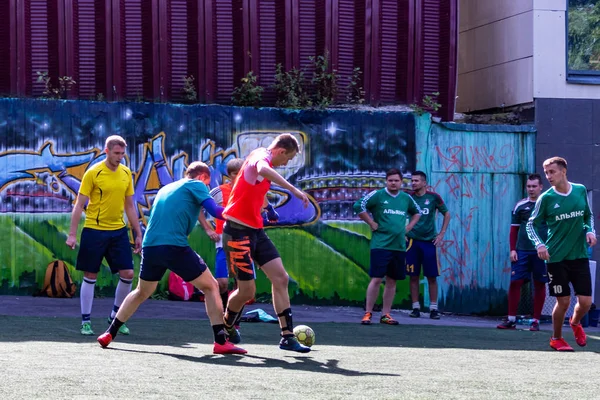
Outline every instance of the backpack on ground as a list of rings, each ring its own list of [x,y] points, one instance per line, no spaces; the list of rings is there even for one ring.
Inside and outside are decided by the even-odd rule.
[[[71,278],[68,269],[64,261],[56,260],[47,265],[43,288],[37,295],[47,295],[48,297],[67,298],[72,298],[76,291],[76,285]]]

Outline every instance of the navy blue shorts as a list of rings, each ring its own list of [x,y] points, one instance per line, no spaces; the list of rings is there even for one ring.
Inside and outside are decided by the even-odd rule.
[[[160,281],[167,269],[179,275],[184,281],[189,282],[195,280],[208,268],[203,260],[191,247],[187,246],[160,245],[145,247],[142,250],[142,256],[140,268],[140,279],[152,282]]]
[[[235,274],[236,279],[243,281],[248,281],[256,279],[254,264],[255,262],[259,267],[281,256],[263,229],[253,229],[227,220],[224,226],[222,239],[225,252],[230,271]]]
[[[228,270],[225,252],[223,248],[220,247],[216,249],[215,268],[215,278],[228,278],[229,274],[228,275]]]
[[[80,244],[76,265],[76,270],[93,273],[98,273],[102,264],[102,260],[105,258],[113,274],[123,270],[130,270],[134,269],[132,252],[127,227],[116,230],[101,230],[89,228],[84,228],[81,233]]]
[[[426,277],[433,278],[440,275],[439,270],[436,247],[433,243],[433,241],[425,241],[413,239],[408,239],[407,244],[406,266],[407,274],[410,276],[420,276],[421,272],[421,266],[423,269],[423,275]]]
[[[545,261],[540,259],[537,254],[537,251],[523,251],[517,250],[518,260],[511,264],[511,281],[518,280],[530,280],[532,276],[534,280],[545,283],[548,282],[547,268]]]
[[[405,252],[382,249],[371,249],[370,256],[370,267],[369,276],[372,278],[382,278],[385,276],[395,280],[404,280],[406,276],[405,271]]]

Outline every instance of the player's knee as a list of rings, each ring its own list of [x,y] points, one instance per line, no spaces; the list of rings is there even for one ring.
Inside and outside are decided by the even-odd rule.
[[[289,281],[289,276],[286,271],[282,271],[271,277],[273,278],[272,279],[272,283],[274,287],[279,287],[277,288],[285,287],[287,288]]]
[[[592,303],[592,299],[591,296],[579,296],[578,300],[579,306],[585,309],[589,309],[590,308]]]
[[[221,293],[228,291],[229,285],[228,279],[217,279],[219,291]]]
[[[132,270],[120,270],[119,273],[120,278],[127,280],[132,280],[134,277],[134,271]]]
[[[558,297],[556,298],[557,302],[556,303],[556,307],[566,310],[569,308],[570,304],[570,296],[561,296],[563,297]]]

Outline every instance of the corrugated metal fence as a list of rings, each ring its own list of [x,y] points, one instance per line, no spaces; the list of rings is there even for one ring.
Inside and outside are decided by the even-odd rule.
[[[274,82],[275,66],[280,62],[287,71],[295,66],[310,69],[309,57],[330,52],[332,64],[340,74],[340,91],[337,101],[343,101],[353,68],[361,67],[366,99],[369,104],[412,103],[435,91],[440,93],[441,117],[452,120],[456,92],[457,0],[3,0],[0,7],[0,95],[41,96],[44,84],[36,82],[36,71],[47,71],[51,77],[72,76],[77,82],[69,97],[83,99],[102,97],[109,100],[183,101],[184,76],[194,76],[200,102],[229,103],[233,89],[248,71],[252,70],[259,76],[261,85],[268,86]],[[274,102],[274,91],[268,88],[264,97],[267,104]]]

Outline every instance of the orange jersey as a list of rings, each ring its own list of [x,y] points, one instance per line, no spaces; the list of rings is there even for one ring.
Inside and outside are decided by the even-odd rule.
[[[219,206],[227,207],[232,187],[231,183],[227,183],[219,186],[218,189],[220,193],[220,199],[214,198],[219,196],[214,196],[211,190],[211,194]],[[222,235],[223,231],[224,221],[219,219],[215,219],[215,232]]]
[[[272,167],[270,152],[265,148],[260,148],[253,151],[246,159],[236,179],[229,198],[229,202],[223,213],[225,219],[232,219],[252,228],[258,229],[263,228],[263,219],[261,214],[265,197],[270,187],[271,182],[258,174],[258,166],[262,163]]]

